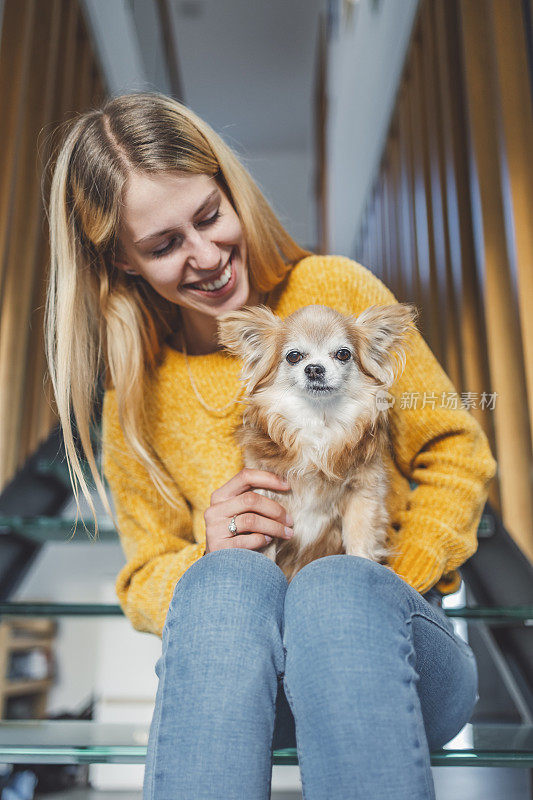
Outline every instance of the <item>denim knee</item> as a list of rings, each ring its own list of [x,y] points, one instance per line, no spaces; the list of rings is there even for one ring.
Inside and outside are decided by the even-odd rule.
[[[270,604],[283,606],[284,597],[288,586],[288,581],[279,566],[261,552],[242,548],[229,548],[215,551],[206,554],[191,565],[177,582],[169,608],[169,617],[173,614],[181,598],[186,595],[188,602],[194,602],[195,595],[199,602],[212,608],[218,600],[239,593],[246,593],[246,604],[264,607]]]
[[[335,554],[316,559],[305,566],[294,576],[287,590],[285,600],[285,622],[290,625],[291,611],[300,619],[302,614],[310,614],[315,620],[320,614],[327,618],[332,615],[337,618],[344,613],[351,615],[355,607],[364,607],[371,613],[388,617],[390,609],[409,605],[409,592],[416,592],[404,580],[381,564],[362,557],[345,554]]]
[[[241,548],[232,548],[210,552],[191,565],[176,585],[163,630],[163,657],[172,665],[177,658],[182,670],[187,659],[208,657],[210,661],[231,659],[230,651],[237,654],[242,667],[246,658],[251,675],[256,667],[263,669],[270,655],[279,675],[284,669],[284,657],[282,644],[284,599],[288,583],[283,571],[270,559],[262,553]]]

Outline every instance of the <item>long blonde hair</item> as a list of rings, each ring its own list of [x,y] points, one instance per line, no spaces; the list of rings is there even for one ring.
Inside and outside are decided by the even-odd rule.
[[[46,356],[64,440],[67,464],[79,515],[80,510],[76,477],[92,511],[98,536],[98,521],[74,443],[71,419],[73,413],[79,438],[100,498],[116,525],[95,460],[90,431],[97,428],[94,417],[97,380],[103,376],[105,389],[115,389],[119,421],[125,441],[136,459],[145,466],[155,487],[171,506],[178,507],[166,482],[172,479],[147,436],[145,401],[147,382],[154,371],[163,340],[179,327],[179,307],[159,295],[143,278],[130,276],[114,265],[124,187],[131,172],[156,173],[172,171],[216,177],[240,218],[247,245],[250,283],[260,294],[274,288],[300,259],[312,253],[298,245],[286,231],[243,164],[220,136],[190,109],[166,95],[152,92],[118,96],[70,121],[55,159],[47,208],[50,234],[50,271],[45,308],[44,333]]]

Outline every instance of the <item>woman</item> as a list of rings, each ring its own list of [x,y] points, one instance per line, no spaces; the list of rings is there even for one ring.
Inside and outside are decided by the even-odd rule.
[[[455,632],[440,606],[442,594],[456,591],[462,580],[457,568],[477,549],[476,531],[496,465],[483,432],[469,412],[450,403],[423,405],[403,401],[406,392],[453,394],[455,389],[420,335],[394,388],[390,416],[393,448],[390,538],[398,553],[387,566],[349,555],[328,556],[307,564],[289,584],[280,568],[260,552],[268,536],[289,537],[292,522],[282,505],[255,492],[254,488],[284,488],[272,473],[245,469],[232,435],[241,417],[239,363],[217,345],[216,318],[224,312],[264,302],[282,318],[304,304],[321,303],[355,314],[372,305],[398,302],[389,289],[366,268],[341,256],[316,256],[300,247],[285,231],[247,171],[220,137],[188,108],[158,93],[124,95],[76,118],[65,137],[55,167],[50,195],[51,273],[46,312],[47,354],[69,461],[90,503],[72,438],[70,407],[101,498],[112,516],[92,450],[89,431],[97,377],[103,373],[105,384],[102,421],[103,469],[114,498],[117,528],[127,561],[115,583],[120,604],[135,629],[162,636],[162,654],[155,667],[159,682],[147,753],[144,798],[268,798],[273,748],[297,746],[305,798],[434,798],[429,752],[450,740],[469,719],[477,698],[477,666],[471,649]]]

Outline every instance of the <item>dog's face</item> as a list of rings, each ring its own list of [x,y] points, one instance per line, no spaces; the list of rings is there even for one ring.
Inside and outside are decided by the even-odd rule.
[[[311,305],[300,308],[283,320],[265,306],[252,307],[222,315],[218,319],[219,342],[243,360],[242,378],[246,384],[249,397],[259,391],[271,397],[297,397],[309,404],[330,404],[342,397],[348,397],[362,405],[366,404],[368,393],[374,395],[377,388],[390,388],[397,376],[397,367],[404,368],[407,339],[417,314],[415,307],[400,303],[387,306],[370,306],[358,316],[342,314],[327,306]]]
[[[329,405],[341,395],[353,395],[363,384],[360,361],[358,357],[358,345],[353,331],[347,321],[325,306],[308,306],[297,311],[285,321],[282,354],[274,381],[280,386],[289,390],[291,395],[295,395],[314,405]]]

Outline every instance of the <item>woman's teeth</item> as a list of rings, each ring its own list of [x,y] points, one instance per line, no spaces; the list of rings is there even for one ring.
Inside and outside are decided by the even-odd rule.
[[[196,288],[200,289],[204,291],[214,291],[219,289],[226,285],[230,279],[232,266],[230,262],[224,271],[221,275],[216,281],[207,283],[203,283],[191,284],[190,288]]]

